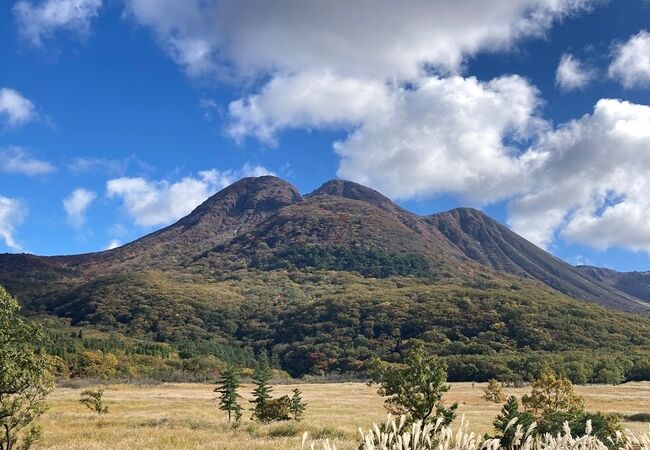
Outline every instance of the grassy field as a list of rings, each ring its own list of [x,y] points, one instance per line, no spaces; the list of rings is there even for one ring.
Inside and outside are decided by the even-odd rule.
[[[239,427],[235,429],[227,424],[223,413],[217,409],[211,385],[191,384],[166,384],[153,386],[111,385],[105,387],[105,399],[109,409],[109,415],[98,417],[77,402],[82,389],[59,388],[49,397],[50,409],[43,418],[44,436],[37,449],[103,450],[164,449],[300,449],[303,431],[308,431],[312,438],[328,438],[336,443],[339,449],[354,449],[359,435],[358,427],[366,429],[374,422],[385,420],[386,414],[376,390],[361,383],[343,383],[338,384],[300,384],[304,399],[309,404],[305,420],[299,423],[292,422],[260,425],[251,421],[247,412]],[[650,382],[611,386],[595,386],[577,387],[577,391],[585,398],[587,409],[628,414],[650,411]],[[500,407],[482,400],[483,384],[455,383],[444,399],[448,402],[458,402],[473,431],[482,433],[491,431],[491,422]],[[634,431],[648,431],[650,424],[625,422],[626,426]],[[275,386],[275,395],[289,394],[295,385]],[[520,396],[529,389],[507,389],[505,393]],[[249,386],[245,386],[241,394],[248,400]]]

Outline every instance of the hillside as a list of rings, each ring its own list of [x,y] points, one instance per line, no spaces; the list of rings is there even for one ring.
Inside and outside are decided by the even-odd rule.
[[[422,217],[406,211],[376,191],[354,183],[338,180],[331,181],[304,197],[289,183],[274,177],[246,178],[214,195],[177,223],[117,249],[86,255],[59,257],[37,257],[30,255],[0,255],[0,281],[26,300],[38,299],[44,290],[81,283],[103,273],[149,269],[211,273],[248,267],[266,269],[285,267],[309,267],[356,271],[369,276],[408,275],[467,279],[482,274],[497,276],[508,274],[535,279],[567,295],[621,310],[643,312],[649,307],[629,293],[575,268],[545,252],[479,211],[464,208]]]
[[[479,211],[462,209],[421,217],[402,208],[371,188],[335,179],[303,197],[291,184],[274,177],[246,178],[217,193],[178,222],[117,249],[84,255],[48,257],[8,254],[0,255],[0,283],[20,299],[27,314],[62,317],[72,324],[192,349],[185,353],[223,357],[224,348],[243,348],[251,354],[264,348],[276,355],[282,367],[293,374],[358,371],[371,354],[394,360],[413,338],[423,340],[437,353],[449,359],[454,379],[483,378],[499,370],[505,377],[521,372],[527,358],[572,358],[589,362],[595,375],[600,356],[625,355],[628,369],[644,359],[650,340],[649,304],[548,254]],[[634,316],[614,310],[642,313]]]
[[[619,272],[611,269],[588,266],[578,266],[576,269],[588,276],[614,288],[618,290],[640,299],[646,302],[650,302],[650,272]]]

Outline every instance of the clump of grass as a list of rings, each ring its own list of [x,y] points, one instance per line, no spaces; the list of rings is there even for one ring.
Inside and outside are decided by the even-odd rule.
[[[139,423],[140,428],[141,427],[150,427],[154,428],[168,426],[170,425],[170,421],[168,417],[163,417],[161,418],[155,418],[143,421]]]
[[[187,421],[187,427],[191,430],[205,430],[210,429],[214,427],[214,424],[208,421],[202,420],[197,420],[193,419]]]
[[[332,427],[326,426],[314,432],[313,437],[316,439],[342,439],[346,437],[346,433],[342,430]]]
[[[276,438],[293,437],[298,435],[302,433],[303,429],[294,423],[288,423],[275,426],[268,431],[268,436],[272,438]]]

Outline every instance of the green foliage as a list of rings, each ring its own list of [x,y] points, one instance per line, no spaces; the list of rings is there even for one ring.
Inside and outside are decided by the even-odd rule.
[[[543,423],[548,421],[551,415],[555,413],[571,413],[583,410],[584,404],[584,400],[574,392],[573,385],[567,378],[557,377],[551,374],[543,374],[540,378],[533,383],[531,394],[522,396],[522,403],[526,409],[534,414],[539,422]]]
[[[241,270],[217,276],[179,275],[175,278],[154,271],[106,276],[39,301],[39,311],[67,317],[76,326],[73,337],[62,321],[48,334],[43,349],[65,360],[71,377],[89,377],[94,369],[81,354],[88,351],[115,355],[117,366],[99,364],[99,377],[123,378],[144,377],[167,381],[213,381],[224,366],[255,367],[255,352],[263,349],[271,353],[274,368],[280,368],[295,376],[337,373],[363,375],[364,364],[374,356],[393,362],[400,361],[402,350],[417,340],[426,342],[430,351],[448,363],[448,381],[487,381],[491,378],[515,384],[536,379],[545,371],[566,377],[576,384],[650,379],[650,319],[611,311],[564,297],[531,282],[519,281],[517,290],[511,289],[512,283],[493,278],[477,287],[460,280],[433,281],[429,279],[407,277],[369,278],[345,272],[277,270],[268,272]],[[85,328],[82,338],[77,337],[80,327]]]
[[[237,391],[240,386],[239,376],[237,372],[233,367],[229,366],[220,375],[217,388],[214,391],[220,394],[218,398],[219,402],[219,408],[227,413],[229,423],[233,419],[237,422],[241,419],[242,413],[242,408],[238,401],[241,397]]]
[[[286,421],[291,419],[291,407],[292,405],[291,398],[285,395],[275,399],[267,399],[259,409],[255,411],[255,418],[261,422]]]
[[[497,434],[493,437],[501,439],[502,448],[512,448],[512,444],[517,430],[517,425],[520,425],[522,430],[526,432],[531,425],[536,421],[535,417],[531,412],[520,411],[518,402],[515,396],[509,396],[507,400],[494,420],[493,425]]]
[[[394,365],[376,359],[371,362],[371,372],[372,382],[380,385],[378,392],[381,396],[387,397],[385,403],[388,411],[396,415],[406,415],[411,422],[421,421],[423,427],[426,423],[433,422],[442,417],[444,425],[451,423],[456,415],[457,403],[448,408],[441,403],[442,395],[450,389],[446,382],[447,377],[445,364],[434,356],[428,356],[422,346],[417,346],[406,353],[404,364]]]
[[[106,414],[108,413],[108,407],[104,404],[103,399],[104,390],[101,388],[94,390],[86,390],[82,391],[81,396],[79,400],[80,403],[85,406],[93,412],[99,415]]]
[[[566,423],[573,436],[581,436],[587,428],[587,423],[591,423],[592,435],[597,437],[603,442],[614,445],[608,438],[623,430],[620,417],[614,414],[592,413],[584,410],[584,401],[574,393],[573,388],[569,380],[565,378],[559,378],[546,374],[533,384],[531,394],[523,396],[522,401],[527,410],[521,412],[516,397],[509,397],[493,423],[495,429],[505,448],[510,448],[516,432],[517,425],[521,426],[522,431],[526,432],[534,421],[536,425],[533,435],[547,434],[556,435],[562,432]]]
[[[504,395],[502,391],[503,386],[498,380],[494,379],[490,379],[486,388],[484,392],[484,397],[487,401],[495,403],[501,403],[504,399]]]
[[[45,358],[34,351],[33,344],[38,343],[41,336],[39,327],[21,318],[18,314],[19,307],[17,301],[9,295],[4,288],[0,285],[0,430],[0,450],[28,449],[40,436],[40,428],[36,421],[46,410],[45,398],[52,388],[51,378]]]
[[[292,392],[290,408],[290,412],[293,419],[297,421],[301,421],[304,416],[307,404],[303,402],[302,398],[302,394],[299,388],[294,388]]]
[[[252,266],[266,270],[286,268],[302,269],[309,268],[315,269],[356,272],[366,277],[384,278],[395,275],[406,276],[410,275],[425,278],[432,278],[432,274],[426,259],[420,255],[391,253],[377,248],[357,247],[325,247],[314,245],[306,245],[290,244],[275,253],[271,259],[253,261]]]
[[[629,421],[638,422],[650,422],[650,413],[636,413],[634,414],[626,415],[625,420]]]
[[[253,399],[249,401],[254,404],[252,417],[252,420],[267,421],[269,414],[266,408],[267,403],[272,399],[272,387],[268,384],[271,377],[271,372],[266,354],[262,353],[258,366],[253,375],[253,382],[255,387],[252,393]]]

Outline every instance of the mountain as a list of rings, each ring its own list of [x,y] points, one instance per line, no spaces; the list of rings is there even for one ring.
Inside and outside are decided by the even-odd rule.
[[[427,216],[412,214],[373,189],[348,181],[332,180],[304,197],[295,187],[277,177],[245,178],[215,194],[176,223],[116,249],[80,255],[43,257],[26,254],[0,254],[0,283],[21,301],[25,314],[82,327],[176,347],[179,355],[224,359],[235,363],[234,355],[251,355],[263,349],[277,356],[277,363],[292,374],[358,371],[372,354],[394,361],[413,338],[427,342],[434,352],[447,359],[452,379],[507,378],[527,367],[559,364],[557,357],[588,365],[596,381],[600,370],[611,370],[612,358],[639,377],[650,346],[649,301],[608,278],[564,263],[477,210],[462,208]],[[125,347],[114,339],[109,346],[88,341],[91,349]],[[63,343],[72,334],[64,330],[53,342]],[[56,346],[57,355],[79,346],[69,342],[64,350]]]
[[[583,265],[575,268],[588,276],[614,288],[642,300],[646,302],[650,302],[650,272],[620,272],[610,269]]]
[[[358,272],[366,276],[412,275],[434,279],[461,279],[466,281],[481,277],[519,277],[536,280],[566,295],[619,310],[646,313],[650,310],[650,294],[640,286],[642,274],[633,288],[621,273],[614,277],[593,269],[575,268],[534,245],[478,210],[461,208],[428,216],[419,216],[402,208],[375,190],[349,181],[331,180],[303,198],[294,186],[276,177],[244,178],[215,194],[178,222],[124,246],[109,251],[73,256],[42,257],[10,254],[0,255],[0,281],[27,302],[36,302],[50,290],[48,296],[109,273],[132,273],[154,270],[208,275],[246,268],[264,270],[294,267]]]
[[[476,209],[459,208],[448,212],[433,215],[428,218],[429,222],[443,233],[451,243],[471,259],[497,271],[535,279],[540,281],[548,286],[572,297],[593,302],[616,309],[632,311],[650,311],[650,299],[636,296],[632,293],[589,273],[572,266],[538,247],[515,233],[511,230]]]

